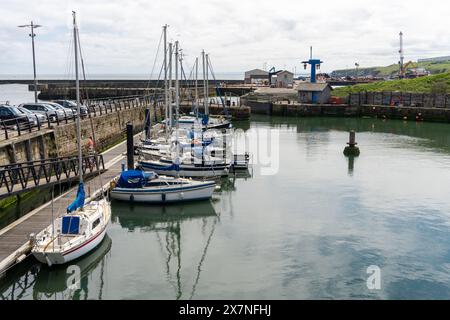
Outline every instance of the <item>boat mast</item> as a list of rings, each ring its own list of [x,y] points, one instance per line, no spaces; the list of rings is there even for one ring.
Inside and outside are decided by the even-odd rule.
[[[76,21],[76,13],[77,12],[73,11],[73,17],[74,39],[75,63],[76,87],[76,93],[77,115],[77,119],[76,124],[77,130],[78,152],[78,159],[79,163],[78,167],[79,173],[79,182],[83,184],[83,175],[82,164],[83,160],[82,157],[81,138],[80,117],[80,85],[79,81],[78,62],[78,33]]]
[[[197,56],[195,63],[195,110],[196,118],[198,118],[198,60],[199,60]]]
[[[202,54],[202,59],[203,77],[203,83],[204,99],[203,97],[204,111],[206,115],[207,105],[207,92],[206,81],[205,58],[205,53],[203,49]]]
[[[164,87],[165,107],[165,117],[166,123],[165,127],[166,135],[166,139],[168,139],[168,134],[169,136],[168,130],[169,102],[168,90],[167,75],[167,24],[163,26],[164,40]]]
[[[178,141],[178,137],[179,121],[178,123],[179,113],[180,100],[179,97],[179,70],[178,72],[179,66],[179,54],[178,41],[176,41],[175,44],[175,107],[176,115],[175,113],[176,121],[176,133],[177,143]]]
[[[169,107],[169,125],[171,129],[172,127],[172,121],[173,115],[172,104],[173,100],[172,89],[172,58],[173,52],[172,54],[173,48],[173,47],[172,43],[169,43],[169,68],[168,66],[169,72],[169,96],[170,94],[168,109]]]
[[[176,164],[179,165],[179,159],[178,144],[179,116],[179,107],[180,103],[179,94],[179,77],[178,72],[179,54],[178,41],[176,41],[175,44],[175,104],[176,110],[175,108],[176,114]],[[178,175],[178,170],[177,173]]]
[[[208,58],[209,60],[208,54],[204,55],[206,56],[206,91],[207,103],[206,101],[205,114],[208,115],[209,115],[209,80],[208,76],[209,72],[209,67]]]

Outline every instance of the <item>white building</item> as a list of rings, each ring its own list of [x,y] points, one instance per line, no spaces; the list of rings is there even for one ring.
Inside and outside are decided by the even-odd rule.
[[[293,80],[294,74],[291,72],[286,70],[282,70],[277,72],[271,76],[271,86],[279,88],[292,88],[293,84]]]

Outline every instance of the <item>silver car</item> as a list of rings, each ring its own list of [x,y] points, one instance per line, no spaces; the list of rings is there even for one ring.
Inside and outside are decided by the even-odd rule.
[[[37,119],[40,123],[41,124],[45,123],[47,120],[45,115],[39,113],[35,113],[27,109],[22,107],[18,107],[19,111],[23,113],[24,115],[28,115],[33,117]]]
[[[65,114],[68,119],[71,119],[75,117],[77,113],[70,108],[61,106],[60,104],[52,102],[46,102],[46,104],[53,106],[56,110],[60,110],[61,111]]]
[[[58,121],[56,120],[61,121],[65,119],[65,115],[63,111],[55,109],[54,107],[46,103],[25,103],[27,104],[22,104],[18,106],[29,110],[34,113],[37,113],[42,114],[47,117],[53,122]]]

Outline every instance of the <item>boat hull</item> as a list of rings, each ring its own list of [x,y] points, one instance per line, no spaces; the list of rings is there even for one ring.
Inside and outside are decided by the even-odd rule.
[[[104,238],[106,234],[106,225],[102,231],[93,237],[89,239],[76,248],[72,248],[64,252],[43,252],[41,251],[33,252],[34,257],[40,262],[49,266],[68,263],[69,262],[75,260],[88,253],[97,247],[101,243]]]
[[[148,171],[155,172],[160,175],[187,177],[205,178],[212,177],[228,176],[229,172],[228,166],[223,165],[205,166],[200,166],[180,165],[179,171],[175,170],[166,170],[167,166],[163,165],[156,164],[149,162],[142,161],[138,163],[144,171]]]
[[[145,190],[145,188],[115,188],[111,191],[110,195],[112,199],[123,201],[150,203],[160,204],[161,203],[171,203],[204,200],[211,198],[216,185],[212,183],[202,186],[183,188],[170,188],[158,190]]]

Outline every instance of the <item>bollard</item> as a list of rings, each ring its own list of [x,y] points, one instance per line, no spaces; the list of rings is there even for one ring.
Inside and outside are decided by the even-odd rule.
[[[133,133],[133,124],[130,122],[128,122],[126,127],[127,141],[127,160],[128,170],[133,170],[134,168],[134,152]]]
[[[150,108],[146,108],[145,111],[145,121],[144,125],[145,139],[149,139],[150,137],[150,132],[151,122],[150,115],[151,117]]]
[[[344,150],[344,155],[349,156],[358,156],[360,155],[360,151],[358,147],[355,145],[357,145],[356,138],[356,134],[354,130],[351,130],[349,133],[349,142],[347,143],[348,145]]]

